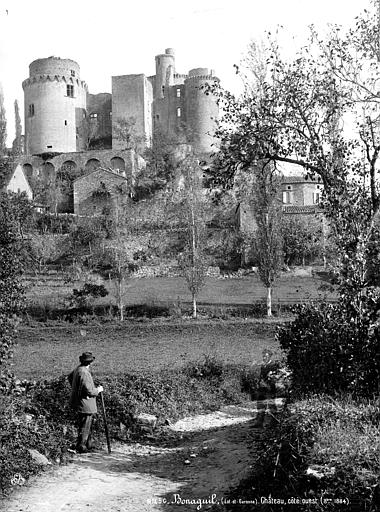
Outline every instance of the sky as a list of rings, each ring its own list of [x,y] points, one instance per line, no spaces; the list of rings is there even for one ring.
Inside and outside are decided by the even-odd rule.
[[[23,98],[22,81],[28,77],[30,63],[35,59],[53,56],[73,59],[79,63],[81,70],[81,79],[87,81],[90,93],[111,92],[111,76],[142,73],[148,76],[155,74],[155,55],[164,53],[165,48],[174,48],[176,53],[176,73],[187,73],[191,68],[206,67],[214,69],[223,86],[234,92],[239,91],[240,81],[233,66],[242,60],[250,41],[263,39],[265,31],[273,31],[278,24],[283,26],[285,50],[291,54],[306,38],[308,25],[314,24],[322,30],[329,23],[337,23],[346,26],[351,24],[355,16],[368,5],[367,0],[321,0],[314,2],[303,0],[136,0],[75,0],[0,0],[0,82],[3,87],[7,120],[9,147],[14,137],[14,99],[18,100],[23,119]]]

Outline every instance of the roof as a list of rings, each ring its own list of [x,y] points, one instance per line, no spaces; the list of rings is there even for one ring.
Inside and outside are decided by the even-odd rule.
[[[123,181],[127,180],[126,176],[124,176],[113,171],[109,169],[106,169],[99,167],[75,179],[74,182],[76,182],[82,180],[86,178],[92,174],[96,172],[102,171],[103,173],[107,173],[111,175],[116,178],[118,178]]]
[[[16,165],[6,161],[0,163],[0,190],[7,187],[9,183],[17,168],[19,167],[21,171],[24,175],[26,181],[30,188],[31,188],[28,178],[21,164],[20,163],[16,164]]]
[[[297,205],[283,205],[283,212],[286,214],[312,214],[321,212],[321,208],[317,205],[305,205],[301,206]]]
[[[289,175],[291,176],[283,176],[282,180],[282,184],[301,183],[306,183],[310,182],[315,183],[321,183],[321,179],[320,177],[316,178],[311,178],[306,176],[298,175],[300,176],[292,175],[294,176]]]

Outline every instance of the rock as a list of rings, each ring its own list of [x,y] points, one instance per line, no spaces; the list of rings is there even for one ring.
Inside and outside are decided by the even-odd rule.
[[[51,463],[44,455],[40,454],[37,450],[33,449],[28,449],[28,451],[32,458],[36,463],[44,466],[47,465],[51,465]]]
[[[326,477],[329,477],[335,474],[335,467],[323,466],[318,465],[315,465],[308,467],[306,471],[306,475],[319,479],[319,480]]]
[[[184,464],[188,465],[192,462],[190,460],[186,459],[184,462]]]
[[[135,421],[139,424],[146,427],[155,428],[155,427],[157,423],[157,417],[146,413],[142,413],[134,417]]]

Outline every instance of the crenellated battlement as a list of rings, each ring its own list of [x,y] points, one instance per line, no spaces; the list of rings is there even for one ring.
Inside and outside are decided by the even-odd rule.
[[[25,91],[25,87],[26,87],[35,83],[58,82],[63,82],[67,84],[72,84],[82,88],[88,91],[88,87],[85,81],[80,80],[75,78],[62,75],[53,75],[55,76],[47,75],[38,75],[40,76],[35,76],[28,78],[22,82],[22,86]]]
[[[220,82],[220,79],[217,77],[213,75],[209,74],[210,75],[203,75],[187,76],[186,82],[189,81],[210,80],[218,82]]]

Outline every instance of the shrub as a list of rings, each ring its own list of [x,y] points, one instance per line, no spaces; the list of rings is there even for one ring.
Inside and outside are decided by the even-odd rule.
[[[294,390],[299,393],[334,393],[348,391],[358,395],[371,396],[378,391],[378,385],[380,374],[380,361],[378,357],[378,347],[379,331],[378,316],[380,302],[378,292],[369,290],[366,295],[362,294],[359,305],[341,303],[331,304],[324,302],[317,304],[313,303],[296,307],[296,318],[292,323],[281,328],[278,334],[278,340],[286,353],[288,365],[291,371]]]
[[[175,420],[186,415],[219,408],[222,404],[242,402],[247,396],[241,392],[241,369],[233,366],[227,367],[212,356],[205,356],[204,360],[189,364],[182,369],[167,368],[155,373],[147,373],[143,375],[125,374],[105,378],[102,382],[105,388],[105,401],[111,437],[115,439],[139,439],[142,433],[136,428],[134,416],[140,413],[148,413],[157,416],[159,426],[163,426],[168,419]],[[54,380],[37,382],[16,382],[7,397],[0,403],[0,429],[2,433],[0,449],[0,491],[6,493],[11,486],[11,481],[15,474],[19,474],[25,479],[41,470],[31,459],[28,449],[34,448],[54,462],[66,460],[68,447],[74,443],[76,434],[74,426],[75,415],[68,405],[70,390],[66,375]],[[94,423],[94,437],[97,442],[104,441],[104,432],[103,420]]]
[[[261,450],[253,464],[252,474],[230,493],[231,501],[242,496],[247,500],[265,496],[284,500],[284,508],[260,504],[256,507],[251,504],[239,508],[242,512],[254,510],[285,510],[301,512],[311,510],[317,512],[336,511],[377,511],[374,499],[380,466],[379,405],[373,402],[359,403],[347,398],[341,398],[335,401],[327,397],[314,397],[292,405],[291,410],[286,408],[276,429],[268,430],[264,436],[265,451]],[[290,502],[294,496],[301,500],[298,504]],[[340,499],[348,499],[349,503],[339,503]],[[321,502],[320,498],[326,498],[325,503]],[[235,510],[232,506],[226,510]]]

